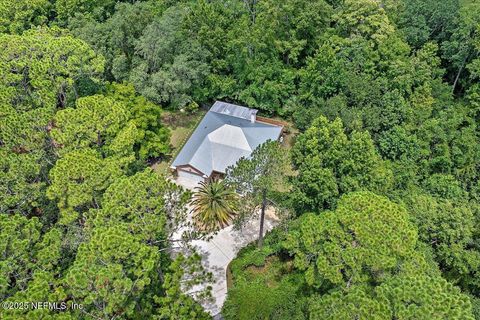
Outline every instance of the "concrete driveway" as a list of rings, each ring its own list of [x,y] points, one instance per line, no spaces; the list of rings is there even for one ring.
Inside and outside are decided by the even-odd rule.
[[[210,283],[192,288],[191,292],[196,292],[207,287],[208,285],[212,285],[212,291],[213,299],[209,302],[201,302],[202,306],[213,316],[218,315],[221,311],[223,305],[227,294],[227,289],[226,270],[228,265],[236,256],[239,250],[252,242],[257,240],[259,231],[259,218],[254,218],[246,224],[242,230],[234,230],[232,225],[221,230],[208,241],[200,240],[193,240],[189,244],[194,247],[202,257],[202,263],[205,268],[214,275],[214,281],[213,285]],[[264,232],[271,230],[279,221],[275,214],[273,209],[269,208],[266,213],[264,229]],[[198,182],[183,178],[178,177],[172,181],[191,191],[198,186]],[[173,235],[173,239],[180,239],[182,233],[187,230],[180,230],[178,233]]]
[[[257,218],[248,222],[242,230],[234,230],[232,225],[221,230],[209,241],[199,240],[194,240],[189,243],[195,247],[202,258],[202,263],[206,270],[212,273],[214,277],[214,281],[213,286],[211,283],[205,284],[192,288],[191,293],[205,288],[209,285],[212,285],[212,293],[213,297],[212,301],[200,302],[207,312],[214,316],[219,314],[225,301],[227,293],[227,289],[226,270],[228,265],[236,256],[239,250],[258,238],[259,226],[259,219]],[[265,227],[264,225],[265,232],[271,230],[274,226],[278,224],[278,220],[274,213],[271,209],[266,212]]]

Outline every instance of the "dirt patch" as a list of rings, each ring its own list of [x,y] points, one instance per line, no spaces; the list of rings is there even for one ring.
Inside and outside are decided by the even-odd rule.
[[[293,125],[289,125],[284,129],[283,144],[282,142],[283,147],[287,149],[291,149],[293,146],[295,142],[295,139],[296,137],[299,133],[298,129],[294,128]]]
[[[187,128],[195,126],[199,117],[203,117],[206,112],[203,110],[198,110],[193,113],[184,112],[178,111],[174,112],[170,111],[164,111],[161,116],[162,123],[166,124],[166,125],[173,130],[177,128]]]

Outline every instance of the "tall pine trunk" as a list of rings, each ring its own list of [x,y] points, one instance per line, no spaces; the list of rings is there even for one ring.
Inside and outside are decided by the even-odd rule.
[[[263,244],[263,231],[264,227],[265,213],[267,201],[267,191],[265,188],[262,192],[262,203],[260,219],[260,226],[258,242],[258,248],[262,248]]]

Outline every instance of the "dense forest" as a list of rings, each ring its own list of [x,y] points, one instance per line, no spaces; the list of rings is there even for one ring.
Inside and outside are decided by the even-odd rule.
[[[67,304],[69,308],[0,308],[0,319],[211,319],[197,301],[208,298],[209,292],[199,292],[195,298],[183,292],[209,279],[196,253],[171,257],[171,235],[185,224],[190,194],[150,168],[154,162],[172,158],[171,129],[161,114],[194,114],[219,99],[260,109],[260,114],[285,120],[297,134],[281,161],[290,167],[288,175],[272,170],[274,178],[259,181],[262,191],[286,214],[281,224],[265,237],[263,246],[250,245],[231,263],[232,281],[222,313],[226,319],[480,319],[480,2],[476,0],[71,0],[0,0],[0,302],[47,301]],[[248,172],[248,160],[232,172]]]

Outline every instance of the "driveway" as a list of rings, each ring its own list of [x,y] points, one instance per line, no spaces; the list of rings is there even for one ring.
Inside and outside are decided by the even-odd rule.
[[[249,220],[242,230],[234,230],[232,225],[221,230],[208,241],[200,240],[193,240],[189,244],[196,248],[202,259],[202,263],[205,268],[214,275],[214,281],[213,285],[210,283],[192,288],[191,292],[197,292],[209,285],[212,285],[212,293],[213,299],[209,302],[201,302],[202,306],[213,316],[219,314],[225,301],[227,293],[227,289],[226,270],[228,265],[236,256],[239,250],[252,242],[257,240],[259,229],[259,217]],[[273,209],[269,208],[266,213],[265,219],[264,232],[271,230],[274,226],[278,224],[278,220]],[[187,179],[177,177],[173,182],[191,190],[198,186],[198,182]],[[179,239],[185,230],[180,230],[178,233],[173,235],[173,239]]]
[[[206,270],[212,273],[214,277],[214,281],[213,285],[210,283],[197,286],[192,288],[191,292],[196,292],[207,287],[208,285],[212,285],[212,293],[213,299],[210,301],[200,302],[207,312],[214,316],[220,313],[226,298],[227,292],[227,287],[226,272],[228,264],[235,258],[239,250],[258,238],[259,226],[259,219],[257,218],[248,222],[242,230],[234,230],[232,225],[221,230],[211,239],[207,241],[201,240],[194,240],[189,243],[195,247],[197,251],[202,257],[202,263]],[[266,211],[265,225],[264,226],[265,232],[270,230],[279,223],[272,209]],[[180,236],[174,235],[174,239]]]

